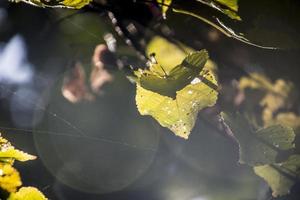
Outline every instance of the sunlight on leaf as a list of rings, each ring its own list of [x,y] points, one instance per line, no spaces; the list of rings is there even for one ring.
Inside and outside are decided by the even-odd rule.
[[[178,47],[178,45],[172,43],[165,39],[161,37],[156,36],[151,40],[147,46],[146,51],[147,55],[149,55],[153,53],[155,53],[155,58],[160,65],[164,67],[162,68],[168,73],[177,65],[181,63],[188,53],[194,52],[194,50],[181,44],[179,44],[181,48]],[[160,71],[159,73],[163,73],[162,69],[160,68],[161,69],[156,69]]]
[[[160,123],[163,127],[167,127],[177,135],[186,139],[187,139],[193,127],[194,127],[198,112],[204,108],[212,106],[216,103],[218,92],[206,84],[199,78],[195,78],[192,82],[179,91],[176,92],[176,97],[175,99],[147,90],[142,87],[137,83],[137,88],[136,101],[138,109],[141,115],[150,115]],[[212,83],[217,85],[217,81],[212,73],[208,71],[203,71],[199,74]]]
[[[243,164],[247,164],[251,166],[255,166],[265,164],[271,164],[276,162],[277,157],[280,152],[292,149],[295,147],[294,143],[295,136],[294,132],[291,128],[280,125],[274,125],[264,128],[257,130],[253,130],[253,128],[246,118],[239,114],[235,115],[228,114],[222,113],[222,116],[226,124],[228,125],[232,132],[239,145],[239,162]]]
[[[23,162],[36,159],[36,157],[34,156],[19,150],[15,149],[12,147],[9,148],[5,150],[1,150],[0,153],[0,161],[3,158],[8,158],[17,160]]]
[[[300,155],[291,155],[285,162],[273,164],[271,165],[265,165],[253,167],[256,174],[264,179],[268,184],[271,188],[273,192],[272,193],[273,196],[276,197],[288,194],[289,193],[291,188],[294,184],[296,180],[300,177]]]
[[[26,153],[22,151],[16,149],[5,139],[1,137],[0,138],[0,161],[5,163],[9,163],[12,164],[14,160],[22,161],[22,162],[36,159],[36,157],[32,155]]]
[[[162,10],[162,14],[164,18],[166,18],[166,14],[168,10],[170,5],[171,5],[172,1],[173,0],[157,0],[157,2],[160,6]]]
[[[234,11],[238,11],[238,0],[214,0],[220,3]]]
[[[165,96],[172,97],[170,98],[175,98],[177,90],[180,90],[190,83],[195,77],[199,75],[200,72],[203,68],[205,64],[208,59],[208,54],[206,50],[202,50],[197,52],[191,53],[178,65],[174,67],[169,71],[164,70],[164,66],[161,66],[160,63],[152,65],[148,71],[148,69],[142,70],[141,69],[135,72],[138,78],[137,82],[145,89],[153,91]]]
[[[20,177],[19,172],[9,164],[6,164],[0,163],[0,188],[1,188],[8,192],[15,192],[18,187],[22,185],[22,183]]]
[[[79,9],[89,4],[93,0],[51,0],[47,1],[37,0],[10,0],[13,2],[22,2],[36,6],[41,7],[53,7],[70,8]]]
[[[47,198],[37,189],[33,187],[21,187],[18,192],[14,193],[13,193],[9,196],[8,200],[47,200]]]

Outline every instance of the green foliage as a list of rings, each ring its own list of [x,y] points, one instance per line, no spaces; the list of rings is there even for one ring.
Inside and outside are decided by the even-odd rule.
[[[265,165],[253,167],[256,174],[264,179],[270,186],[273,192],[272,195],[275,197],[285,195],[289,193],[291,188],[298,179],[299,179],[300,175],[300,155],[292,155],[285,161],[280,163],[276,163],[271,165]]]
[[[269,185],[273,191],[272,195],[275,197],[288,194],[291,188],[299,178],[300,174],[300,155],[296,154],[290,155],[287,160],[278,161],[279,154],[290,150],[294,150],[295,146],[294,144],[295,134],[291,128],[280,125],[272,125],[268,127],[257,130],[253,130],[253,128],[248,121],[242,115],[233,115],[222,113],[222,116],[226,125],[230,128],[234,137],[239,144],[240,155],[239,162],[245,164],[252,166],[256,174],[264,179]]]
[[[275,163],[278,155],[281,151],[291,150],[295,147],[293,143],[295,136],[294,132],[291,128],[280,125],[275,125],[260,129],[256,130],[249,123],[247,119],[241,115],[233,115],[222,113],[222,118],[223,116],[225,122],[231,129],[235,138],[239,144],[239,162],[243,164],[247,164],[253,166]]]
[[[13,193],[9,196],[8,200],[47,200],[47,199],[40,191],[33,187],[21,187],[18,192],[14,193]]]
[[[92,0],[51,0],[47,1],[35,0],[12,0],[10,1],[17,2],[22,2],[30,4],[35,6],[42,7],[55,7],[68,8],[79,9],[89,4]]]

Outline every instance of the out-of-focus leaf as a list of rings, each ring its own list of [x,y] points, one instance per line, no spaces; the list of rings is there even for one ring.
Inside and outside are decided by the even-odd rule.
[[[300,155],[291,155],[285,162],[273,164],[271,165],[265,165],[253,167],[256,174],[264,179],[268,184],[271,188],[273,192],[272,193],[273,196],[276,197],[288,194],[292,186],[294,185],[295,181],[299,179],[300,175]]]
[[[295,135],[293,129],[288,127],[285,127],[281,125],[275,125],[264,128],[258,130],[254,130],[249,123],[243,116],[238,114],[234,115],[222,113],[224,120],[231,130],[239,145],[239,162],[245,164],[252,166],[275,163],[278,155],[280,151],[284,151],[292,149],[295,147],[293,141],[294,143]]]
[[[218,2],[234,11],[238,11],[238,0],[216,0],[214,1]]]
[[[179,44],[181,48],[174,44],[161,37],[156,36],[151,40],[147,46],[146,51],[147,55],[149,55],[153,53],[155,53],[155,58],[160,65],[163,66],[164,70],[167,72],[171,71],[174,67],[175,66],[181,63],[188,53],[194,52],[194,50],[190,48],[183,45]],[[160,69],[161,73],[163,73],[162,69]]]
[[[241,92],[245,94],[245,102],[250,109],[253,108],[259,104],[262,108],[262,116],[261,116],[264,126],[281,123],[283,125],[293,127],[291,128],[296,128],[296,125],[298,116],[290,117],[286,117],[285,113],[278,113],[279,110],[288,109],[293,105],[297,96],[294,85],[290,82],[280,79],[276,80],[274,83],[263,74],[254,73],[250,73],[248,77],[242,77],[239,82],[239,88]],[[260,99],[253,101],[253,97],[248,98],[247,95],[252,91],[261,91],[262,95]],[[288,119],[292,120],[292,117],[294,122],[288,122]],[[290,126],[291,123],[295,125]],[[290,114],[286,113],[290,116]]]
[[[186,139],[187,139],[196,121],[198,112],[202,109],[206,107],[212,106],[216,103],[218,92],[199,78],[195,78],[192,82],[179,91],[176,92],[176,97],[175,99],[147,90],[142,87],[137,83],[137,88],[136,101],[138,109],[141,115],[149,115],[156,119],[163,127],[167,127],[177,135]],[[200,76],[204,78],[211,83],[217,86],[217,82],[213,74],[209,71],[201,71]]]
[[[1,137],[0,138],[0,162],[12,164],[14,160],[22,161],[22,162],[30,160],[36,159],[36,157],[32,155],[26,153],[22,151],[16,149],[5,139]]]
[[[33,187],[21,187],[18,192],[10,194],[8,200],[47,200],[47,198],[37,189]]]
[[[162,10],[163,17],[166,18],[166,14],[168,10],[170,5],[171,5],[172,1],[173,0],[157,0],[157,2],[160,6]]]
[[[300,122],[300,117],[296,115],[297,114],[290,112],[286,112],[288,113],[279,113],[274,120],[273,123],[274,124],[276,123],[281,124],[285,126],[288,126],[294,129],[296,134],[299,134]]]
[[[41,7],[55,7],[68,8],[79,9],[89,4],[92,0],[50,0],[46,1],[36,0],[10,0],[13,2],[22,2],[36,6]]]
[[[208,59],[208,54],[206,50],[202,50],[190,54],[178,65],[174,67],[168,71],[164,70],[164,66],[161,66],[160,63],[152,65],[148,71],[148,69],[142,70],[140,69],[134,73],[138,76],[138,84],[145,89],[158,93],[162,95],[170,97],[175,98],[176,92],[180,90],[190,83],[197,75],[198,77],[201,70],[202,70],[205,64]]]
[[[209,0],[211,1],[203,0],[196,0],[220,12],[226,15],[232,19],[237,20],[241,20],[240,16],[237,14],[238,8],[237,0]]]
[[[9,148],[5,150],[1,150],[0,153],[0,161],[3,158],[8,158],[16,160],[23,162],[30,160],[32,160],[36,159],[36,156],[31,155],[22,151],[15,149],[12,147]]]
[[[9,164],[6,164],[0,163],[0,187],[8,192],[15,192],[18,187],[22,185],[22,184],[18,171]]]

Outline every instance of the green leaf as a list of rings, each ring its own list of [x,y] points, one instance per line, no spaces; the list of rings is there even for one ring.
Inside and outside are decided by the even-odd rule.
[[[254,130],[249,123],[243,116],[239,115],[232,115],[221,113],[225,123],[229,126],[235,138],[239,144],[239,162],[245,164],[252,166],[275,163],[277,157],[280,152],[292,149],[295,147],[293,142],[295,138],[294,132],[292,128],[281,126],[283,125],[274,125],[264,128],[258,130]]]
[[[209,85],[209,83],[217,85],[217,81],[211,71],[202,70],[200,73],[199,79],[197,76],[194,80],[179,91],[176,92],[176,98],[174,99],[149,90],[145,89],[137,82],[136,104],[141,115],[150,115],[160,123],[163,127],[167,127],[177,135],[183,138],[187,139],[193,127],[194,127],[198,112],[202,109],[207,107],[212,106],[216,103],[218,92]]]
[[[284,195],[288,194],[291,188],[294,184],[296,180],[299,180],[300,172],[300,155],[291,155],[285,162],[273,164],[271,165],[266,165],[258,166],[254,167],[254,172],[265,180],[271,188],[273,192],[272,195],[275,197]]]
[[[15,192],[18,187],[22,185],[22,183],[20,177],[19,172],[9,164],[6,164],[0,163],[0,188],[8,192]]]
[[[202,50],[197,52],[191,53],[182,61],[182,63],[176,66],[169,71],[165,71],[163,66],[156,64],[152,65],[148,71],[148,69],[142,70],[140,69],[136,74],[138,78],[137,82],[145,89],[158,93],[164,96],[169,96],[167,97],[175,98],[177,90],[180,90],[190,83],[195,77],[199,75],[200,72],[203,68],[205,64],[208,59],[208,54],[206,50]]]
[[[21,187],[18,192],[10,194],[8,200],[47,200],[47,198],[37,189],[33,187]]]
[[[51,0],[47,1],[35,0],[10,0],[13,2],[22,2],[36,6],[41,7],[53,7],[53,8],[57,7],[64,8],[68,8],[79,9],[89,4],[93,0]]]
[[[171,5],[172,1],[173,0],[157,0],[157,2],[161,8],[162,10],[163,17],[166,18],[166,14],[168,10],[170,5]]]

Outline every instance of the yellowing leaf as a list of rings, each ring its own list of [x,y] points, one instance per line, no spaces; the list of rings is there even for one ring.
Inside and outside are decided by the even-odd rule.
[[[0,136],[0,162],[8,163],[12,164],[14,160],[22,161],[22,162],[36,159],[36,157],[32,155],[26,153],[22,151],[15,149],[7,140]]]
[[[8,200],[47,200],[47,198],[37,189],[33,187],[21,187],[18,192],[10,194]]]
[[[295,135],[293,129],[279,125],[275,125],[264,128],[257,130],[253,130],[253,128],[243,116],[239,115],[233,115],[222,113],[222,117],[224,118],[224,122],[228,125],[237,141],[239,144],[239,163],[247,164],[251,166],[255,166],[265,164],[271,164],[276,162],[276,159],[280,151],[284,151],[292,149],[295,147],[294,143]]]
[[[170,4],[171,6],[172,0],[157,0],[157,2],[159,5],[160,6],[161,6],[163,17],[166,18],[166,13],[169,8]]]
[[[200,72],[203,68],[205,64],[208,59],[208,54],[206,50],[202,50],[197,52],[191,53],[182,61],[182,63],[174,67],[169,71],[165,71],[163,66],[160,66],[160,64],[156,64],[150,67],[150,69],[140,70],[135,74],[138,76],[138,84],[145,89],[153,91],[158,93],[162,95],[174,98],[176,95],[176,91],[180,90],[190,83],[195,77],[199,75]]]
[[[234,11],[238,11],[238,0],[214,0],[220,3]]]
[[[6,164],[0,163],[0,187],[8,192],[15,192],[18,187],[22,185],[22,184],[18,171],[11,166],[10,164]]]
[[[273,192],[272,195],[275,197],[284,195],[288,194],[291,188],[295,183],[295,179],[296,180],[299,178],[300,174],[300,155],[291,155],[285,162],[273,164],[271,165],[266,165],[258,166],[254,167],[254,172],[265,180],[271,188]]]
[[[50,0],[46,1],[36,0],[11,0],[14,2],[22,2],[36,6],[41,7],[53,7],[70,8],[79,9],[89,4],[93,0]]]
[[[93,1],[91,0],[63,0],[61,4],[67,7],[69,7],[79,9],[87,5],[91,2]]]
[[[17,160],[23,162],[30,160],[32,160],[36,159],[36,156],[31,155],[22,151],[12,148],[14,147],[9,147],[9,148],[5,150],[1,150],[0,153],[0,161],[3,158],[7,158]]]
[[[300,133],[296,131],[299,131],[300,127],[300,117],[296,115],[297,114],[290,112],[286,112],[288,113],[279,113],[276,117],[273,123],[278,123],[283,125],[288,126],[292,128],[298,133]]]
[[[186,56],[188,52],[189,53],[193,52],[194,50],[183,45],[180,46],[183,48],[179,48],[174,44],[161,37],[156,36],[151,40],[147,46],[146,53],[149,55],[153,53],[155,53],[155,58],[159,64],[163,67],[167,74],[168,73],[175,67],[173,66],[179,65]],[[160,73],[164,73],[161,69],[157,69],[160,70]]]
[[[247,77],[242,77],[239,82],[239,88],[246,96],[246,105],[249,109],[250,113],[253,108],[260,104],[262,108],[262,116],[261,116],[264,126],[267,126],[280,123],[280,124],[292,127],[293,128],[298,128],[300,125],[299,121],[300,117],[290,112],[284,113],[277,111],[288,109],[292,106],[295,101],[296,93],[294,86],[291,82],[280,79],[276,80],[274,84],[273,82],[264,75],[256,73],[252,73]],[[257,100],[252,101],[254,99],[250,92],[260,92],[261,97]],[[248,99],[247,95],[250,96]]]
[[[217,85],[217,82],[213,74],[209,71],[204,70],[199,74],[203,79],[197,77],[189,84],[179,91],[177,91],[175,99],[160,94],[143,88],[137,83],[136,103],[139,111],[141,115],[150,115],[160,123],[163,127],[167,127],[177,135],[183,138],[187,139],[193,127],[194,127],[198,112],[202,109],[207,107],[212,106],[216,103],[218,92],[214,89],[209,84]]]

